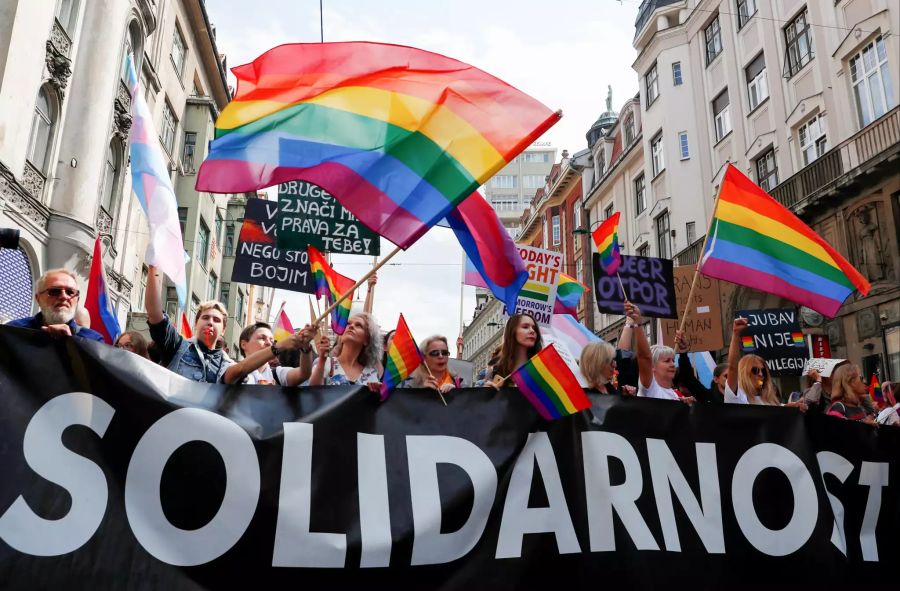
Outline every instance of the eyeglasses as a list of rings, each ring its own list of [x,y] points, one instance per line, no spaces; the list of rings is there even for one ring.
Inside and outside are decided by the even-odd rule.
[[[430,351],[426,354],[431,357],[449,357],[450,353],[448,349],[445,349],[441,350],[436,350]]]
[[[130,351],[134,351],[134,345],[129,341],[130,342],[121,343],[117,343],[115,344],[115,348],[125,349]]]
[[[768,373],[765,367],[752,367],[750,371],[755,376],[760,376],[760,375],[764,376]]]
[[[39,293],[45,293],[51,297],[56,298],[60,297],[64,293],[67,298],[69,299],[78,297],[80,293],[78,289],[70,288],[52,287],[44,290]]]

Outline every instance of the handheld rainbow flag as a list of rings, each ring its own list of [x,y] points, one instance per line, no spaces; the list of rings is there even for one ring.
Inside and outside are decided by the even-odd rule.
[[[870,381],[869,390],[869,395],[870,399],[880,401],[884,401],[882,390],[879,382],[877,378],[876,374],[873,373]]]
[[[796,216],[770,196],[733,166],[729,164],[724,177],[710,228],[710,235],[697,269],[705,275],[773,294],[806,306],[829,317],[834,317],[844,301],[856,290],[867,296],[871,285],[847,260]]]
[[[87,292],[85,296],[84,307],[90,314],[91,322],[91,328],[102,335],[106,343],[112,345],[118,337],[121,331],[118,321],[113,310],[107,289],[99,235],[95,241],[91,266],[88,283]]]
[[[554,314],[569,314],[573,316],[577,316],[577,306],[583,294],[590,289],[576,279],[560,272],[557,287],[557,297],[554,307]]]
[[[330,304],[336,301],[342,295],[352,288],[356,282],[336,272],[327,261],[322,253],[311,245],[307,245],[308,258],[311,271],[315,277],[317,297],[325,297]],[[353,298],[352,293],[331,311],[331,326],[333,331],[339,335],[344,333],[349,317]]]
[[[187,317],[185,312],[182,310],[180,314],[180,323],[179,334],[186,339],[191,339],[193,335],[192,334],[192,328]]]
[[[552,344],[544,348],[510,376],[521,392],[547,421],[574,414],[590,407],[590,401],[574,375],[565,363]]]
[[[617,230],[621,212],[617,212],[608,218],[592,233],[592,237],[600,255],[602,268],[611,276],[616,273],[621,263],[621,258],[620,249],[618,241]]]
[[[331,193],[366,226],[405,249],[562,117],[526,94],[475,67],[444,56],[409,47],[367,42],[336,43],[288,44],[271,49],[251,63],[231,69],[239,84],[234,98],[217,119],[215,140],[198,174],[196,190],[223,193],[252,191],[291,180],[307,180]]]
[[[291,336],[295,331],[284,309],[283,304],[276,318],[273,334],[275,342],[277,342],[284,338]]]
[[[413,338],[404,318],[401,312],[398,322],[397,328],[387,352],[387,360],[385,365],[380,394],[381,401],[386,400],[394,388],[411,375],[414,370],[421,364],[424,358]]]

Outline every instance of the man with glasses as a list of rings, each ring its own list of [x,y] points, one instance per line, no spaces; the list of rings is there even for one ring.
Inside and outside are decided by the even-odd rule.
[[[45,331],[57,338],[75,336],[90,340],[103,342],[105,338],[98,332],[78,325],[75,320],[80,295],[76,275],[65,269],[52,269],[44,273],[38,280],[35,298],[40,310],[36,315],[11,321],[6,325]]]

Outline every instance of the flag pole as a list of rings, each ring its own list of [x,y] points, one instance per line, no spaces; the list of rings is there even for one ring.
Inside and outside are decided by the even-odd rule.
[[[690,313],[691,305],[691,301],[696,287],[701,265],[702,258],[705,251],[716,215],[720,200],[720,196],[722,188],[722,183],[720,183],[719,190],[716,197],[715,206],[708,224],[707,230],[700,252],[693,276],[690,290],[685,305],[685,309],[680,322],[678,332],[683,331],[687,319]]]
[[[463,316],[464,304],[464,295],[466,263],[467,256],[463,250],[460,281],[460,294],[459,317],[459,338],[462,338],[464,330],[464,320]],[[457,359],[462,359],[462,353],[461,348],[457,347]]]
[[[447,406],[446,400],[445,399],[442,393],[438,387],[437,391],[445,407]],[[436,379],[433,375],[430,369],[423,361],[422,363],[425,367],[428,372],[429,376],[436,381]]]
[[[374,274],[392,258],[397,254],[403,250],[398,246],[390,253],[375,265],[361,278],[350,288],[330,305],[326,308],[316,320],[315,324],[317,324],[325,319],[330,312],[349,296],[372,275]]]
[[[364,312],[371,314],[374,307],[375,285],[369,285],[364,307]],[[378,257],[373,255],[373,266],[378,264]]]
[[[622,290],[624,301],[628,301],[627,293],[626,292],[618,270],[616,272],[616,276],[619,282],[621,290]]]

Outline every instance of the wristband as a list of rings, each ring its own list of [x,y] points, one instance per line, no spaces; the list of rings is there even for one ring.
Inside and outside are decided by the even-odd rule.
[[[276,357],[279,355],[278,349],[277,351],[276,345],[277,344],[273,343],[270,348],[271,352],[275,358]]]

